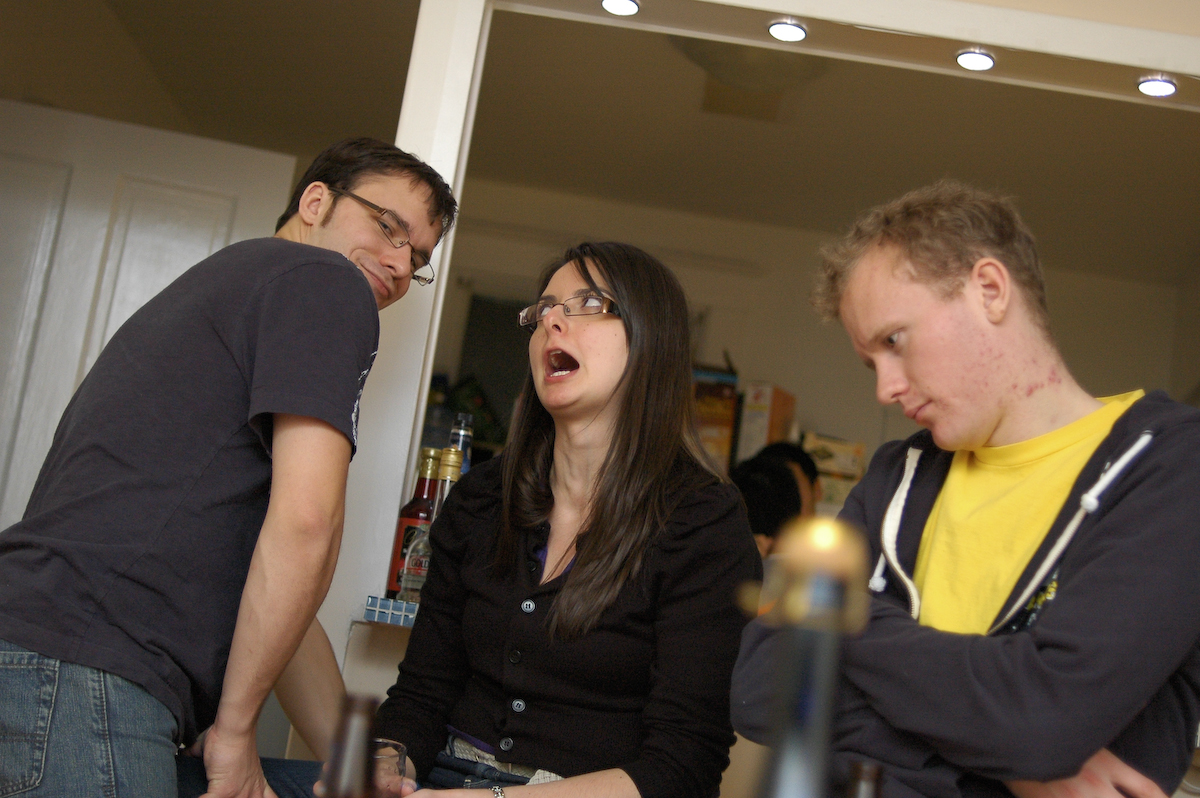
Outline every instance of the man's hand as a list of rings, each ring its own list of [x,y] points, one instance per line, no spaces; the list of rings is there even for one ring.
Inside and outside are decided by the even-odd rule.
[[[224,735],[214,726],[209,729],[203,744],[203,753],[208,782],[208,791],[200,798],[277,798],[275,794],[267,784],[261,766],[254,734],[247,737],[239,735]]]
[[[1106,749],[1101,749],[1086,762],[1077,776],[1048,782],[1024,781],[1009,781],[1006,786],[1019,798],[1168,798],[1158,785],[1122,761]]]

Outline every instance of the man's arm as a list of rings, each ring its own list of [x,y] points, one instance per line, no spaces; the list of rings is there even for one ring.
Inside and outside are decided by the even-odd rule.
[[[298,648],[275,685],[275,693],[285,713],[300,736],[318,760],[328,760],[345,692],[344,683],[328,638],[319,621],[314,619]]]
[[[331,582],[341,538],[346,478],[352,447],[344,435],[326,423],[311,417],[275,415],[272,448],[272,487],[267,513],[253,554],[241,601],[216,718],[205,740],[204,757],[209,780],[208,798],[273,796],[262,775],[255,738],[257,720],[265,699],[304,637]]]
[[[1047,782],[1011,781],[1005,785],[1019,798],[1168,798],[1156,783],[1134,770],[1109,751],[1101,750],[1087,761],[1078,775],[1069,778]]]

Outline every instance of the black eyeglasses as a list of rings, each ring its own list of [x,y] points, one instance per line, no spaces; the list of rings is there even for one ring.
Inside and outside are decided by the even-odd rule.
[[[620,316],[613,299],[595,294],[586,294],[571,297],[561,302],[542,301],[527,307],[520,311],[518,316],[519,324],[533,332],[537,325],[553,307],[562,306],[565,314],[569,316],[582,315],[594,315],[607,313]]]
[[[394,212],[379,206],[351,192],[330,187],[330,192],[336,195],[348,197],[377,214],[377,223],[383,235],[397,249],[410,245],[411,257],[411,279],[423,286],[431,284],[435,277],[434,271],[429,259],[412,245],[409,233],[405,225]]]

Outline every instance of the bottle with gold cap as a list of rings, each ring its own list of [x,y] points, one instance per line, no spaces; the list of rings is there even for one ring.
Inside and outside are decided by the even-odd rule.
[[[437,475],[440,452],[438,448],[426,447],[421,449],[418,476],[413,498],[400,509],[389,568],[386,595],[390,599],[397,598],[401,589],[401,582],[404,565],[404,555],[420,531],[427,530],[433,518],[437,489]]]
[[[461,476],[463,463],[463,451],[454,447],[441,449],[438,477],[437,493],[434,504],[433,518],[439,514],[449,491]]]
[[[428,527],[417,534],[410,544],[405,556],[399,597],[402,601],[419,602],[421,589],[427,576],[431,552],[431,547]],[[447,494],[461,475],[462,451],[455,448],[446,448],[441,450],[438,470],[437,489],[431,521],[436,518],[443,505]]]

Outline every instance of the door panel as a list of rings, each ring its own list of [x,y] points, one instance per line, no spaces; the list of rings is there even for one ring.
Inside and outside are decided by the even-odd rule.
[[[95,305],[94,321],[89,330],[87,354],[80,377],[91,367],[104,344],[137,309],[169,284],[185,269],[229,244],[236,198],[190,188],[160,184],[135,179],[123,180],[118,188],[119,198],[113,220],[113,230],[102,258],[100,284]]]
[[[0,214],[0,482],[2,486],[10,463],[16,423],[27,376],[32,342],[34,338],[54,243],[61,222],[71,170],[67,164],[36,160],[0,152],[0,195],[6,198],[4,214]]]
[[[63,408],[107,339],[133,311],[191,265],[229,242],[274,233],[274,220],[286,204],[296,162],[290,156],[19,103],[0,101],[0,190],[5,198],[5,213],[0,216],[0,353],[0,378],[0,530],[20,518]]]

